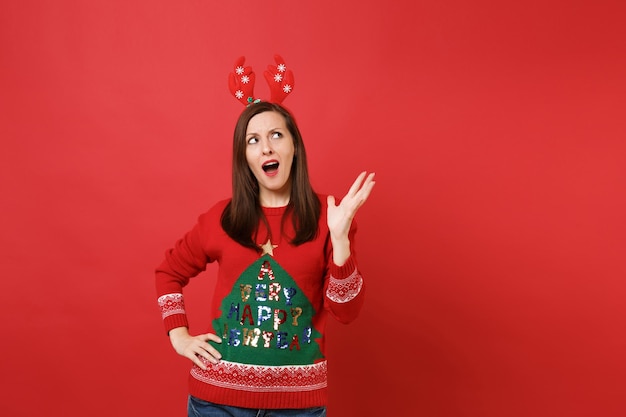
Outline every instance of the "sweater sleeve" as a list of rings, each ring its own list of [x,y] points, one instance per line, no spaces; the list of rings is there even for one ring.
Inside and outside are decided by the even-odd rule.
[[[339,266],[332,261],[332,248],[329,244],[330,251],[327,253],[328,265],[324,288],[325,304],[326,308],[335,319],[340,322],[346,324],[351,322],[356,319],[362,307],[364,299],[365,287],[363,278],[357,264],[355,248],[356,222],[353,221],[353,224],[349,234],[350,242],[350,256],[343,265]]]
[[[207,233],[206,226],[206,221],[207,214],[200,216],[196,225],[180,239],[176,242],[174,246],[166,251],[162,262],[155,270],[157,299],[166,331],[168,332],[177,327],[188,327],[188,323],[183,296],[183,289],[188,283],[190,279],[206,269],[207,263],[212,261],[205,252],[203,242]]]

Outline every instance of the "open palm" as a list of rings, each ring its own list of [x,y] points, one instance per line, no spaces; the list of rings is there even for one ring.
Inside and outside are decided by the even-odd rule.
[[[337,206],[334,196],[328,196],[327,223],[332,238],[339,239],[343,239],[347,238],[354,217],[359,208],[363,205],[368,198],[375,184],[374,179],[374,173],[369,174],[365,171],[360,173],[355,181],[350,188],[347,194],[343,197]]]

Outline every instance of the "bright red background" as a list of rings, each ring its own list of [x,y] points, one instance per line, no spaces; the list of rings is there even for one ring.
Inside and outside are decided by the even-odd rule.
[[[295,112],[307,143],[314,185],[321,191],[341,195],[360,169],[377,171],[378,183],[371,199],[358,215],[360,263],[370,285],[364,314],[351,326],[332,325],[329,346],[331,365],[330,416],[622,416],[626,414],[625,219],[626,64],[623,2],[617,1],[303,1],[38,1],[16,0],[0,4],[0,75],[2,314],[0,413],[7,416],[102,416],[183,416],[188,362],[174,354],[164,333],[155,300],[152,272],[166,249],[193,224],[198,214],[230,192],[230,141],[235,120],[242,107],[227,92],[227,74],[236,57],[245,54],[258,73],[280,52],[296,75],[296,88],[286,105]],[[188,296],[195,331],[203,330],[202,312],[215,270],[210,268]],[[258,93],[266,96],[267,87],[259,76]]]

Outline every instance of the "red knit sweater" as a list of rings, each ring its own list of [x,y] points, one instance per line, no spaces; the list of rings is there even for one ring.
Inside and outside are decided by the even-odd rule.
[[[189,379],[190,394],[210,402],[241,407],[263,409],[325,406],[327,399],[327,366],[324,352],[325,326],[328,313],[343,324],[355,319],[362,305],[364,292],[363,280],[356,264],[354,237],[356,227],[354,222],[350,232],[351,256],[341,267],[332,262],[332,249],[326,219],[326,197],[319,195],[322,205],[318,236],[314,240],[298,246],[290,245],[287,236],[294,236],[291,219],[281,220],[287,208],[263,208],[271,233],[261,223],[257,243],[265,248],[261,254],[238,244],[227,236],[220,224],[220,217],[228,201],[221,201],[200,217],[195,227],[166,252],[164,261],[156,270],[156,291],[166,330],[188,325],[184,304],[183,289],[192,277],[205,270],[207,263],[218,261],[218,277],[208,311],[212,325],[209,331],[222,337],[222,344],[211,343],[222,353],[222,359],[216,366],[206,362],[206,372],[193,364]]]

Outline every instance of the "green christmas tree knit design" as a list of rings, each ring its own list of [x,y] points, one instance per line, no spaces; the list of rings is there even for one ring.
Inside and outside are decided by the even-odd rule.
[[[222,337],[222,344],[213,344],[221,352],[223,360],[240,363],[262,365],[308,365],[324,357],[316,340],[322,336],[312,325],[312,318],[315,313],[313,306],[290,275],[269,255],[265,254],[246,269],[236,281],[230,294],[223,299],[220,307],[221,316],[213,321],[213,327]]]

